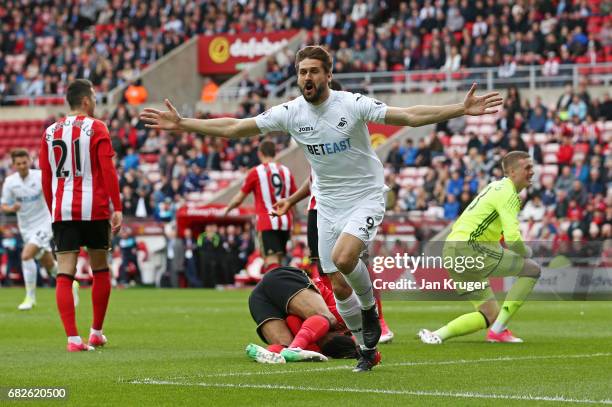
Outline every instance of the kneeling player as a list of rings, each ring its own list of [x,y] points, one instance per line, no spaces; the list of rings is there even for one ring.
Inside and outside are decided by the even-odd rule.
[[[302,270],[291,267],[279,267],[267,273],[254,289],[249,298],[249,308],[254,321],[258,324],[257,331],[262,340],[271,346],[267,349],[251,343],[247,348],[247,355],[257,361],[264,363],[280,363],[300,361],[326,361],[327,357],[319,352],[327,353],[330,357],[357,357],[357,350],[355,344],[350,337],[337,332],[329,332],[342,327],[341,320],[326,303],[315,283]],[[333,301],[333,296],[330,291],[329,296]]]
[[[417,333],[422,342],[429,344],[439,344],[448,339],[472,333],[491,326],[486,336],[489,342],[522,342],[522,339],[513,336],[507,326],[510,319],[521,306],[535,285],[540,275],[540,266],[531,259],[531,249],[523,243],[521,236],[517,217],[521,207],[521,201],[518,194],[521,190],[528,187],[534,174],[532,160],[527,152],[514,151],[507,154],[501,162],[506,178],[489,184],[466,209],[453,226],[444,246],[443,253],[444,258],[472,258],[476,267],[471,270],[464,270],[456,266],[448,270],[456,285],[463,286],[458,289],[459,294],[472,301],[477,311],[462,315],[435,331],[423,329]],[[486,288],[470,291],[465,289],[469,283],[487,283],[491,276],[518,276],[517,280],[511,288],[500,310],[491,288],[486,284]],[[501,246],[499,242],[502,236],[502,230],[504,239],[510,250]]]
[[[326,286],[331,289],[331,282],[327,274],[323,273],[320,269],[319,261],[317,215],[317,205],[316,198],[311,194],[310,187],[311,180],[307,179],[296,192],[292,194],[289,198],[279,200],[274,206],[273,215],[282,216],[288,212],[296,204],[310,195],[308,206],[307,233],[307,238],[309,249],[311,254],[310,259],[321,279]],[[384,319],[380,290],[373,287],[373,291],[378,311],[379,320],[382,332],[378,343],[382,344],[391,342],[394,337],[394,333],[388,327]],[[346,316],[355,322],[352,327],[357,330],[361,330],[361,321],[357,318],[351,318],[351,314]],[[346,310],[342,310],[346,315]],[[367,263],[363,257],[364,263]]]

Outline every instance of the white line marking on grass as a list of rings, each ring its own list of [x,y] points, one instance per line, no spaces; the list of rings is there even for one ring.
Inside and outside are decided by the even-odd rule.
[[[424,361],[388,363],[382,363],[381,367],[424,366],[451,365],[494,362],[519,361],[559,359],[576,359],[585,358],[608,357],[612,356],[612,353],[595,353],[593,354],[554,355],[507,357],[486,358],[472,359],[465,359],[442,361]],[[351,365],[338,365],[334,366],[302,369],[295,369],[263,370],[247,372],[233,372],[198,375],[166,377],[171,380],[177,379],[200,378],[234,377],[267,375],[282,375],[296,373],[321,372],[326,371],[345,370],[355,367]],[[145,378],[145,380],[153,380],[150,378]]]
[[[562,396],[515,395],[495,394],[487,394],[471,392],[455,392],[433,391],[407,390],[379,389],[341,388],[327,388],[269,384],[240,384],[218,383],[185,383],[168,381],[146,380],[141,381],[135,380],[127,383],[131,384],[164,385],[187,386],[250,389],[283,390],[315,392],[356,393],[420,396],[443,397],[475,399],[492,399],[554,402],[596,404],[612,404],[612,400],[607,399],[601,400],[582,399],[566,398]]]

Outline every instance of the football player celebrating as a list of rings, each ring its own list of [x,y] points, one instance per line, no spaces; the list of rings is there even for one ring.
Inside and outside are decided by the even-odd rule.
[[[392,107],[364,95],[330,89],[332,61],[330,54],[322,46],[308,46],[298,51],[296,58],[297,82],[302,95],[292,101],[275,106],[254,118],[223,118],[203,120],[183,118],[169,101],[165,101],[168,111],[146,108],[140,115],[149,128],[171,131],[197,132],[215,137],[239,138],[277,131],[287,132],[302,148],[316,177],[312,186],[318,207],[319,256],[322,271],[330,276],[339,311],[347,325],[355,335],[361,347],[361,357],[354,372],[370,371],[376,362],[377,346],[381,333],[372,284],[367,267],[359,256],[374,238],[385,212],[383,166],[372,147],[366,123],[375,122],[401,126],[424,126],[464,115],[480,115],[497,112],[496,108],[502,104],[502,97],[496,92],[476,97],[474,84],[468,92],[463,103],[443,106],[415,106],[407,108]]]

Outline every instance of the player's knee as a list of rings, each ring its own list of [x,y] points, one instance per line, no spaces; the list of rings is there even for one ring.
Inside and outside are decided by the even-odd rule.
[[[523,269],[520,275],[524,277],[536,278],[537,279],[540,277],[541,273],[541,266],[537,263],[534,261],[530,259],[526,259],[524,265]]]
[[[332,260],[334,264],[342,273],[346,274],[351,272],[355,267],[357,263],[358,259],[354,258],[349,252],[345,251],[337,251],[332,254]]]
[[[34,255],[31,253],[27,253],[23,252],[21,256],[21,261],[27,261],[32,260],[34,259]]]

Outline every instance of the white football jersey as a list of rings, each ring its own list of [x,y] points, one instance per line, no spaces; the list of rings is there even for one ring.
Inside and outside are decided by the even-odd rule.
[[[314,173],[312,191],[318,203],[331,207],[340,208],[348,207],[368,196],[382,193],[384,184],[383,165],[372,148],[367,123],[371,122],[384,123],[387,107],[384,103],[360,94],[330,90],[330,96],[325,102],[317,106],[309,103],[301,96],[289,102],[273,107],[255,118],[258,127],[262,133],[277,131],[287,132],[302,147]]]
[[[41,170],[30,169],[27,177],[24,179],[16,172],[7,177],[3,185],[1,203],[8,205],[13,205],[16,201],[21,205],[20,209],[17,213],[18,225],[22,235],[31,234],[42,228],[50,228],[52,222],[51,217],[42,192],[42,187]]]

